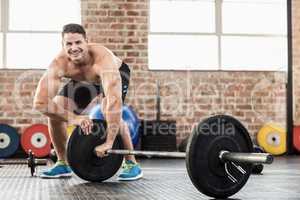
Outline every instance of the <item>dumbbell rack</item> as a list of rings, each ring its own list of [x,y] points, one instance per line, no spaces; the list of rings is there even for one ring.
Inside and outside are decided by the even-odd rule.
[[[48,161],[47,159],[39,159],[35,158],[34,154],[30,149],[28,153],[28,157],[26,160],[22,159],[23,160],[17,159],[0,159],[0,166],[3,165],[16,165],[27,164],[30,169],[31,175],[32,176],[34,176],[36,171],[36,167],[40,165],[46,165]]]

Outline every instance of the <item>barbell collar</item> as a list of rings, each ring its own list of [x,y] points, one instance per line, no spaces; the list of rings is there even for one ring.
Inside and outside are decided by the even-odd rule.
[[[274,159],[272,155],[267,153],[237,153],[225,151],[221,151],[219,155],[219,157],[223,162],[227,162],[229,161],[245,163],[260,164],[270,164],[272,163]]]
[[[172,152],[154,151],[148,151],[130,150],[126,150],[112,149],[107,151],[108,154],[128,155],[138,155],[150,157],[156,156],[157,157],[167,157],[180,158],[184,158],[186,157],[186,153],[182,152]]]

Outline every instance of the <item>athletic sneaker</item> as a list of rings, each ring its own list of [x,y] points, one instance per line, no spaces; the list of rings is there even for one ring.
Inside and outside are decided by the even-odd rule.
[[[143,174],[141,169],[139,165],[140,164],[135,164],[134,162],[130,160],[127,160],[123,163],[122,168],[122,172],[119,174],[118,179],[120,181],[128,181],[137,180],[143,177]]]
[[[70,167],[63,162],[59,161],[53,166],[53,167],[47,170],[41,172],[39,175],[42,178],[62,178],[71,177],[72,175],[72,171]]]

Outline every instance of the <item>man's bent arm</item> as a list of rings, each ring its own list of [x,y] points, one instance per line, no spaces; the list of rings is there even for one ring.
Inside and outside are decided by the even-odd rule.
[[[71,112],[56,104],[53,100],[53,99],[57,93],[60,85],[60,81],[61,77],[58,76],[58,72],[55,68],[55,61],[51,65],[47,71],[42,77],[39,82],[36,91],[34,99],[33,108],[52,119],[67,122],[70,120],[68,119],[74,119],[76,115],[72,112]]]

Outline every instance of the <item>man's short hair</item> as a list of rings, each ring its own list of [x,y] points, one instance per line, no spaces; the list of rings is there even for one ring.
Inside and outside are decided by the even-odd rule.
[[[82,34],[85,39],[86,37],[86,33],[83,27],[84,26],[82,26],[78,24],[70,23],[71,24],[67,24],[63,26],[62,34],[62,38],[63,37],[65,33],[77,33]]]

